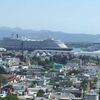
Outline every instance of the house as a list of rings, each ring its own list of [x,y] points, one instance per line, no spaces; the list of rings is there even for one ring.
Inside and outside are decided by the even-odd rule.
[[[96,84],[97,89],[100,89],[100,80],[98,80]]]
[[[7,59],[6,57],[6,62],[7,62],[9,66],[15,65],[19,65],[20,61],[20,59],[18,58],[12,57],[8,57]]]
[[[18,83],[13,83],[12,86],[14,90],[13,94],[14,92],[14,94],[18,94],[22,95],[25,90],[25,88],[26,88],[24,84]]]
[[[1,98],[5,98],[7,95],[8,94],[4,91],[0,91],[0,96]]]
[[[45,92],[46,91],[46,87],[37,86],[37,87],[32,88],[28,88],[28,94],[31,95],[35,96],[36,98],[37,93],[39,90],[43,90]]]
[[[99,95],[95,93],[87,93],[85,96],[85,100],[99,100]]]

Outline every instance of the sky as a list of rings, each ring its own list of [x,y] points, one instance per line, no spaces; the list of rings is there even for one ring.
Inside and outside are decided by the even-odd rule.
[[[99,34],[100,32],[100,0],[0,0],[0,26],[7,26],[12,28],[17,27],[18,27],[26,29],[41,30],[61,31],[68,33],[76,33],[95,34]]]

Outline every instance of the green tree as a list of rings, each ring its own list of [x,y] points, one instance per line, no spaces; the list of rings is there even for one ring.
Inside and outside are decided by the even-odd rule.
[[[9,95],[8,95],[4,98],[0,98],[0,100],[19,100],[17,96]]]
[[[4,68],[0,65],[0,74],[5,74],[6,72]]]
[[[58,90],[59,88],[59,84],[54,84],[53,88],[54,90]]]
[[[37,93],[38,98],[39,97],[43,97],[43,96],[45,92],[43,90],[39,90]]]
[[[7,82],[4,77],[0,75],[0,86],[1,86],[7,83]]]
[[[81,86],[83,90],[86,90],[88,85],[88,81],[90,80],[84,79],[83,79],[81,83]]]
[[[30,86],[30,87],[34,87],[37,83],[37,81],[32,81],[32,82]]]
[[[69,70],[68,75],[72,75],[72,74],[76,75],[80,74],[80,71],[78,70],[74,70],[76,69],[70,71]]]
[[[68,80],[66,81],[60,82],[60,86],[71,87],[73,83],[71,82],[73,81]]]
[[[91,85],[90,83],[91,89],[95,89],[96,88],[97,78],[96,77],[92,80],[91,81]]]

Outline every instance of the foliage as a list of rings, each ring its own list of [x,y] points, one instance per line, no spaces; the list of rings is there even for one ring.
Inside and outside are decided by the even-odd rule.
[[[81,83],[82,89],[85,90],[87,89],[88,83],[89,80],[85,79],[83,79]]]
[[[2,74],[6,73],[5,69],[1,66],[0,67],[0,74]]]
[[[96,88],[97,78],[94,78],[91,82],[90,87],[91,85],[91,89],[95,89]]]
[[[98,93],[99,95],[99,100],[100,100],[100,89]]]
[[[41,58],[40,58],[32,57],[34,58],[30,58],[30,63],[33,64],[39,65],[43,66],[45,70],[48,70],[52,68],[53,66],[53,61],[51,60],[46,59],[42,61]]]
[[[54,90],[58,90],[59,86],[59,84],[54,84],[53,88]]]
[[[43,90],[39,90],[37,93],[38,98],[39,97],[43,97],[43,96],[45,92]]]
[[[51,77],[49,84],[51,85],[55,85],[56,82],[60,82],[59,81],[58,77],[53,77],[52,79]]]
[[[8,95],[4,98],[0,98],[0,100],[20,100],[16,97],[18,96]]]
[[[60,82],[60,84],[59,85],[67,87],[71,87],[73,83],[71,82],[73,81],[68,80],[66,81]]]
[[[30,86],[30,87],[34,87],[37,83],[37,81],[32,81],[32,82]]]
[[[10,90],[9,89],[13,91],[14,90],[12,85],[7,85],[2,88],[3,89],[6,91]]]
[[[68,72],[68,76],[69,75],[75,74],[74,75],[80,74],[80,71],[78,70],[72,70]]]
[[[4,78],[4,77],[0,75],[0,86],[7,83],[7,82]]]
[[[60,55],[54,55],[53,57],[53,61],[57,63],[66,64],[68,60],[68,57],[63,55],[64,56]]]

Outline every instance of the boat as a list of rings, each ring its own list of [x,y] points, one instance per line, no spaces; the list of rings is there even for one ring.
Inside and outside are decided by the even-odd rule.
[[[65,43],[59,40],[49,39],[43,40],[39,40],[25,39],[16,38],[12,38],[6,37],[8,38],[2,38],[4,39],[0,40],[0,47],[4,48],[8,50],[58,50],[67,51],[71,51],[72,49],[73,48],[69,48],[67,45],[63,44]]]

